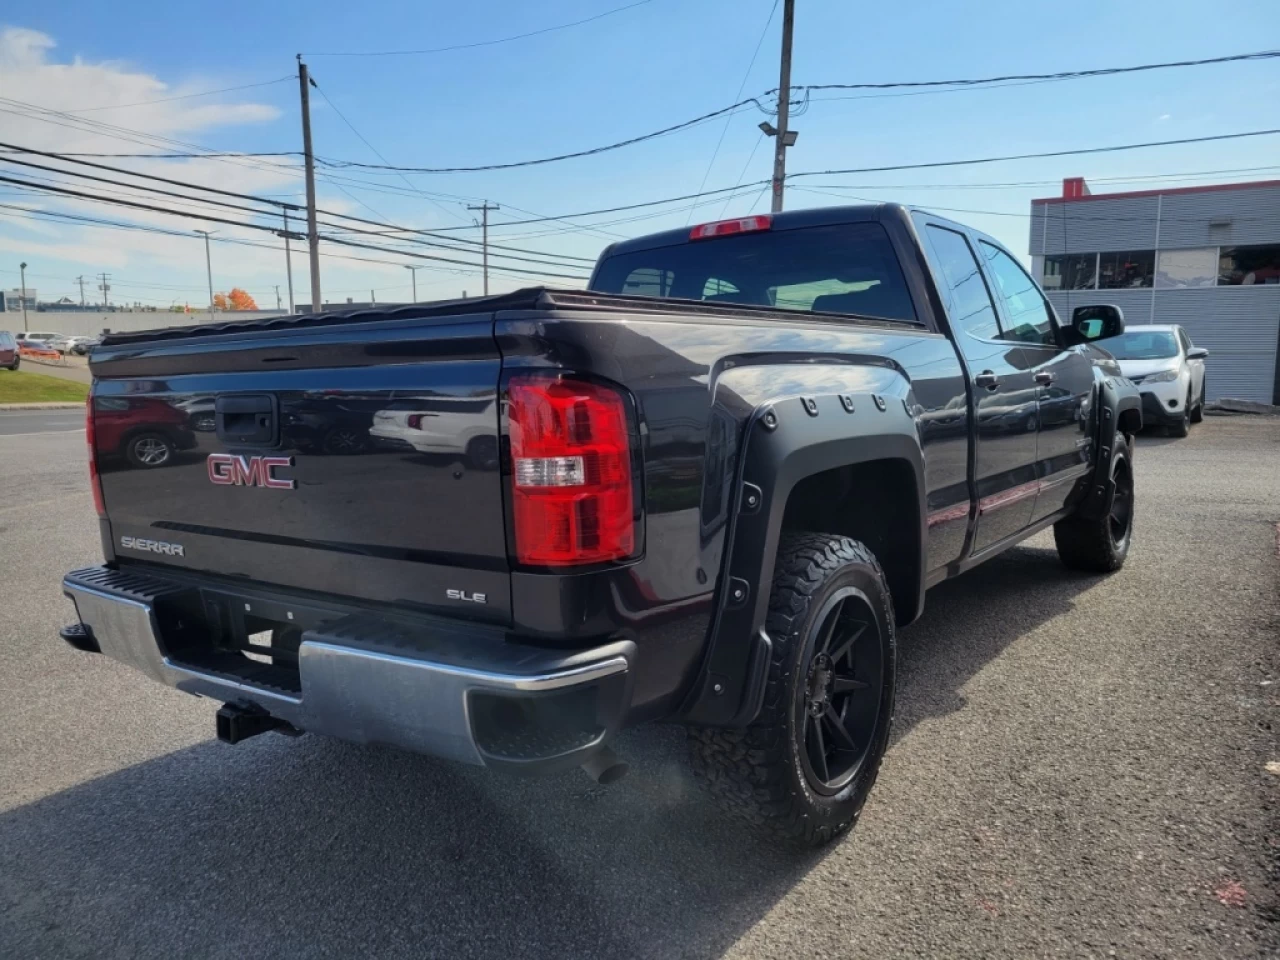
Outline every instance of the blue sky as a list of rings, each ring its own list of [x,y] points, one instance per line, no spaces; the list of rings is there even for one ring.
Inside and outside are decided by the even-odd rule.
[[[35,6],[0,22],[0,96],[62,111],[96,108],[287,77],[302,51],[321,89],[379,152],[396,164],[437,166],[507,162],[588,148],[678,123],[776,86],[781,11],[765,29],[774,0],[655,0],[581,26],[506,44],[418,56],[336,57],[325,53],[426,48],[492,39],[572,21],[623,5],[627,0],[475,0],[471,3],[225,3],[198,12],[184,4],[120,0],[113,4],[62,2]],[[788,170],[803,171],[1042,151],[1280,127],[1280,60],[925,95],[815,101],[792,124],[801,133]],[[1044,72],[1228,55],[1280,46],[1273,2],[1237,2],[1227,14],[1192,2],[926,3],[908,24],[893,6],[798,0],[793,83],[877,82]],[[472,220],[465,203],[484,197],[504,206],[493,220],[595,209],[678,195],[768,178],[772,151],[755,126],[765,115],[752,110],[601,156],[510,171],[402,178],[352,171],[365,184],[322,182],[320,200],[326,208],[426,228],[461,227]],[[788,208],[840,202],[809,184],[848,184],[847,195],[985,212],[957,214],[1025,255],[1028,199],[1056,194],[1062,176],[1085,175],[1099,192],[1156,185],[1099,180],[1271,166],[1272,170],[1168,180],[1177,184],[1278,177],[1280,137],[1102,155],[901,173],[815,178],[788,189]],[[118,279],[114,295],[159,304],[206,301],[202,241],[59,224],[0,207],[0,286],[14,287],[21,258],[42,298],[77,293],[72,277],[108,270]],[[211,97],[75,114],[118,129],[43,123],[21,105],[2,115],[5,139],[50,150],[144,150],[124,137],[134,129],[226,151],[297,150],[300,143],[296,82],[283,82]],[[610,239],[767,208],[767,198],[752,194],[588,231],[556,224],[496,229],[495,237],[526,248],[590,258]],[[300,200],[297,174],[257,162],[106,160],[201,183]],[[388,265],[329,258],[323,262],[325,299],[409,299],[410,281],[399,257],[374,253]],[[285,284],[282,253],[222,242],[214,247],[215,287],[245,286],[267,307]],[[0,204],[81,213],[186,231],[201,223],[33,196],[0,183]],[[325,157],[380,162],[320,96],[312,101],[316,152]],[[479,292],[478,275],[425,266],[417,275],[421,299]],[[294,279],[300,301],[305,295],[305,259],[295,252]],[[219,236],[272,244],[277,240],[223,227]],[[531,281],[495,275],[493,289],[512,289]],[[764,41],[751,72],[746,69],[763,31]]]

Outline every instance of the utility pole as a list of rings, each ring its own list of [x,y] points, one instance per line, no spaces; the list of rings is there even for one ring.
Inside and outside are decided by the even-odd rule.
[[[487,238],[488,216],[489,210],[500,210],[500,205],[489,205],[486,199],[482,205],[476,206],[468,206],[467,210],[478,210],[482,212],[482,250],[483,272],[483,292],[485,296],[489,295],[488,247]]]
[[[282,303],[280,293],[279,285],[274,285],[274,287],[277,303],[277,310],[282,310]]]
[[[211,267],[211,262],[209,242],[211,232],[197,229],[193,232],[204,236],[206,251],[206,257],[209,297],[209,311],[211,318],[215,311]]]
[[[406,269],[410,270],[412,276],[413,302],[417,303],[416,284],[416,271],[419,267],[416,265],[404,265]]]
[[[83,309],[86,305],[84,289],[84,278],[83,275],[76,277],[80,290],[80,304]]]
[[[28,331],[27,307],[26,302],[25,275],[26,262],[20,262],[21,290],[20,294],[23,317],[23,325],[24,333]]]
[[[285,241],[288,294],[289,310],[290,314],[295,313],[295,308],[291,261],[291,254],[289,216],[288,208],[284,208],[283,212],[284,228],[282,235]]]
[[[785,179],[786,149],[795,142],[795,135],[788,129],[794,9],[794,0],[784,0],[780,78],[778,96],[778,121],[775,142],[774,170],[772,180],[772,213],[780,213],[783,209],[783,196]]]
[[[315,177],[309,106],[309,87],[311,83],[307,66],[297,54],[299,74],[307,208],[307,230],[310,264],[311,302],[313,314],[321,311],[321,299],[316,202]]]
[[[109,308],[109,295],[110,287],[108,274],[104,272],[98,275],[102,281],[98,288],[103,292],[103,303],[104,309]]]

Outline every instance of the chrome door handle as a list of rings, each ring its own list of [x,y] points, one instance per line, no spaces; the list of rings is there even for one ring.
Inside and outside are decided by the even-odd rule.
[[[1052,372],[1048,371],[1037,371],[1034,375],[1034,379],[1037,384],[1047,386],[1052,384],[1056,378]]]
[[[977,386],[990,390],[995,390],[999,385],[999,380],[996,374],[990,370],[985,370],[975,376],[974,381]]]

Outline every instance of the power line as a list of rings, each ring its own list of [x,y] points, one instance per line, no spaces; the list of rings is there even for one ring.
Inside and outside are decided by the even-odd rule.
[[[371,144],[332,101],[321,87],[313,82],[313,86],[325,101],[345,124],[366,147],[385,164],[389,163],[384,155]],[[435,200],[418,190],[415,186],[404,174],[400,172],[399,177],[412,189],[425,199],[447,214],[458,219],[467,219],[454,211],[450,210]]]
[[[0,203],[0,208],[14,211],[24,219],[49,219],[72,222],[89,227],[147,233],[188,239],[192,236],[189,232],[126,222],[114,221],[54,211],[34,210],[29,208]],[[394,266],[404,266],[398,261],[334,253],[322,251],[320,255],[326,258]],[[248,240],[215,235],[210,238],[215,243],[245,246],[277,252],[281,249],[274,245]],[[476,264],[474,269],[436,266],[428,263],[421,268],[449,274],[478,276],[481,272]],[[517,279],[525,279],[500,267],[492,267],[490,272]],[[16,216],[13,212],[7,216]]]
[[[127,108],[160,103],[173,102],[260,87],[272,85],[295,79],[297,75],[291,74],[274,80],[264,81],[182,95],[135,102],[69,110],[64,112],[75,114]]]
[[[75,157],[154,159],[215,159],[302,156],[300,151],[248,152],[211,152],[204,153],[187,152],[177,153],[97,152],[65,152],[60,155],[69,158]],[[23,151],[0,150],[0,153],[27,152]],[[16,114],[16,111],[0,111]]]
[[[182,200],[248,212],[254,215],[275,215],[276,211],[258,210],[244,205],[213,199],[194,197],[149,185],[136,185],[105,177],[73,171],[67,171],[47,165],[0,156],[0,162],[46,171],[126,188],[137,191],[144,191]],[[274,203],[276,202],[259,198],[259,203]],[[277,206],[289,206],[283,204]]]
[[[868,173],[974,165],[1017,160],[1048,158],[1106,153],[1167,146],[1233,140],[1279,134],[1280,128],[1236,133],[1090,148],[1084,148],[992,157],[856,168],[796,172],[787,175],[788,179],[813,176],[838,175],[857,173]]]
[[[537,259],[499,252],[495,248],[495,244],[490,244],[488,256],[501,259],[569,269],[587,269],[583,264],[591,265],[595,264],[595,258],[583,258],[577,257],[569,258]],[[399,238],[389,238],[382,231],[361,230],[321,221],[321,224],[332,229],[337,229],[340,233],[379,237],[386,242],[393,240],[427,247],[474,254],[475,250],[462,250],[456,246],[409,237]],[[565,262],[570,259],[582,262],[578,263]],[[336,235],[331,233],[326,235],[332,239]],[[542,255],[547,258],[553,255]]]
[[[968,208],[959,208],[926,203],[904,205],[929,211],[944,211],[948,212],[1034,219],[1036,214]],[[1152,223],[1152,217],[1132,216],[1114,216],[1083,214],[1078,215],[1073,213],[1065,219],[1075,222]],[[855,200],[863,203],[876,204],[897,201],[887,201],[871,197],[838,194],[825,190],[796,186],[796,190],[807,193],[832,197],[846,201]],[[1160,218],[1162,223],[1187,223],[1204,224],[1204,217],[1173,217],[1165,215]],[[1237,222],[1263,222],[1270,218],[1245,216],[1235,218]],[[1105,200],[1107,195],[1100,195],[1094,199]]]
[[[1040,74],[1012,74],[982,78],[874,83],[824,84],[792,87],[807,94],[816,91],[843,89],[883,90],[907,88],[928,89],[989,86],[1014,82],[1046,82],[1149,71],[1280,58],[1280,49],[1220,57]],[[655,131],[602,146],[539,159],[463,167],[444,167],[436,168],[397,166],[385,162],[381,165],[321,158],[316,160],[332,169],[354,168],[404,173],[436,174],[492,171],[539,165],[600,154],[668,135],[736,112],[750,105],[768,113],[759,98],[749,98],[689,120]],[[300,156],[298,151],[247,153],[215,153],[193,144],[89,120],[70,112],[53,110],[1,97],[1,101],[95,127],[105,135],[134,142],[143,142],[124,134],[135,134],[151,141],[180,145],[199,151],[194,153],[104,154],[82,153],[73,156],[132,157],[152,159],[173,159],[186,158],[221,159],[230,162],[254,158]],[[652,1],[642,1],[578,22],[587,22]],[[449,49],[504,43],[521,37],[512,37]],[[68,126],[44,116],[35,118],[60,126]],[[521,36],[530,36],[576,24],[569,24]],[[415,52],[422,53],[435,51],[392,51],[383,55]],[[351,123],[334,107],[349,127]],[[0,108],[0,112],[16,112]],[[279,165],[265,165],[280,169]]]
[[[884,165],[873,167],[793,172],[788,175],[788,180],[809,177],[941,168],[1018,160],[1087,155],[1178,145],[1232,140],[1278,134],[1280,129],[1271,129],[1200,137],[1117,145],[981,158],[935,161],[911,164]],[[552,221],[559,221],[657,206],[709,196],[735,192],[740,187],[736,186],[692,194],[550,217],[537,217],[493,223],[494,228]],[[742,186],[759,186],[759,182]]]
[[[280,208],[300,210],[300,206],[264,197],[202,185],[157,175],[132,171],[122,168],[81,159],[77,159],[77,155],[40,150],[0,141],[0,147],[6,148],[6,152],[41,156],[142,179],[146,179],[228,197],[250,200]],[[0,157],[0,162],[21,163]],[[69,171],[65,171],[70,175],[80,175]]]
[[[422,259],[450,263],[461,263],[468,266],[477,266],[472,262],[452,260],[431,255],[423,254],[335,238],[327,235],[322,235],[322,239],[341,245],[356,248],[393,253],[417,259]],[[537,276],[576,280],[584,280],[588,278],[584,275],[574,275],[562,274],[511,267],[503,267],[507,272],[533,276]]]
[[[806,85],[797,89],[809,91],[863,89],[933,88],[937,87],[989,85],[1014,81],[1049,81],[1066,80],[1168,69],[1200,66],[1236,62],[1274,59],[1280,57],[1280,49],[1202,59],[1164,62],[1120,67],[1112,67],[1039,74],[1013,74],[990,77],[943,80],[870,83]]]
[[[384,170],[401,173],[438,174],[492,171],[542,165],[604,153],[671,134],[735,112],[748,105],[754,105],[763,111],[768,112],[757,98],[748,98],[738,102],[677,124],[656,131],[598,147],[538,159],[472,166],[431,168],[402,166],[386,164],[382,165],[317,157],[317,162],[332,169],[343,169],[354,168],[372,170]]]
[[[652,0],[637,0],[635,2],[594,15],[580,20],[497,39],[425,49],[360,52],[326,52],[304,54],[309,57],[366,57],[403,56],[431,54],[497,45],[542,35],[590,23],[652,2]]]
[[[270,233],[274,235],[277,231],[275,227],[248,223],[126,200],[104,197],[56,186],[37,184],[0,175],[0,182],[32,187],[36,189],[86,200],[94,201],[228,225]],[[329,236],[321,236],[329,242],[398,254],[415,258],[473,267],[481,265],[471,261],[465,261],[371,245],[358,243]],[[503,267],[507,272],[537,276],[549,276],[573,279],[582,279],[562,274],[554,274],[514,267]]]
[[[736,100],[741,101],[742,95],[748,81],[762,45],[777,9],[779,0],[774,0],[770,11],[748,64],[739,87],[735,95]],[[712,170],[732,120],[732,115],[728,115],[726,119],[699,187],[699,192],[704,188]],[[688,216],[692,216],[692,207]]]
[[[792,91],[802,91],[806,96],[813,91],[837,89],[877,89],[964,87],[984,86],[1017,81],[1044,82],[1236,62],[1274,59],[1280,56],[1280,49],[1212,58],[1039,74],[1007,75],[983,78],[875,83],[806,85],[792,87]],[[391,171],[403,173],[439,174],[490,171],[540,165],[595,155],[629,146],[671,134],[737,111],[751,104],[768,113],[759,98],[752,97],[678,124],[652,132],[594,148],[531,160],[458,167],[411,167],[386,164],[380,165],[320,158],[316,161],[337,169],[348,168]],[[777,94],[776,88],[762,95],[768,97]],[[806,101],[802,100],[795,105],[803,106]]]
[[[961,182],[945,183],[842,184],[809,184],[808,188],[851,189],[972,189],[979,190],[1030,187],[1057,187],[1062,183],[1060,179],[966,183]],[[1255,167],[1229,168],[1162,174],[1104,177],[1088,177],[1090,184],[1110,183],[1138,183],[1152,181],[1200,179],[1249,173],[1280,171],[1280,166],[1268,165]]]
[[[280,201],[267,197],[211,187],[193,182],[133,171],[119,167],[71,158],[65,154],[28,148],[0,141],[0,147],[10,148],[10,152],[35,155],[60,160],[141,179],[152,180],[189,189],[238,198],[289,210],[302,210],[301,206]],[[0,161],[116,185],[139,191],[145,190],[199,203],[216,204],[260,214],[271,211],[254,211],[247,207],[194,197],[190,197],[142,184],[129,184],[72,170],[65,170],[0,156]],[[437,236],[430,231],[397,226],[386,220],[374,221],[318,207],[318,213],[355,222],[386,228],[388,233],[414,233],[426,236]],[[593,261],[589,259],[496,245],[491,245],[498,249],[508,249],[514,252],[529,253],[559,259]],[[481,247],[480,241],[440,236],[440,240]]]

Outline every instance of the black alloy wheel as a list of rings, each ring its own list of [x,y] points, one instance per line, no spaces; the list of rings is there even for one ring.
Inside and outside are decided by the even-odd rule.
[[[855,587],[846,587],[832,594],[815,620],[806,647],[807,672],[803,682],[797,685],[795,724],[803,729],[803,743],[799,758],[807,780],[816,793],[830,796],[840,792],[860,772],[877,731],[883,687],[882,645],[877,621],[864,594]]]
[[[1113,545],[1117,548],[1123,547],[1130,535],[1133,512],[1134,496],[1133,480],[1128,458],[1118,461],[1113,471],[1114,493],[1108,515],[1108,527]]]

